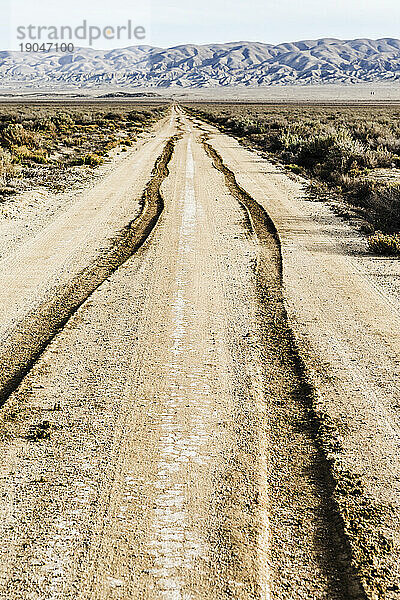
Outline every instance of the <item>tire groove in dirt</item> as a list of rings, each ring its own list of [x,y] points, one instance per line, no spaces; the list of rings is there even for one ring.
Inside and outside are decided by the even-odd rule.
[[[168,175],[168,165],[173,155],[175,144],[179,136],[174,135],[166,143],[162,152],[155,162],[150,179],[147,184],[141,198],[141,213],[125,227],[111,240],[108,248],[97,259],[71,280],[69,284],[60,289],[58,294],[42,304],[24,317],[2,346],[0,353],[0,406],[2,406],[10,395],[18,386],[54,337],[65,325],[70,318],[95,290],[143,244],[153,229],[163,209],[163,200],[160,188],[163,181]]]
[[[282,283],[282,256],[279,235],[273,222],[265,210],[237,182],[234,174],[224,163],[217,151],[207,142],[209,135],[204,133],[201,137],[205,150],[212,159],[214,167],[224,175],[226,185],[229,191],[248,211],[252,228],[264,251],[260,253],[257,269],[257,284],[260,303],[258,318],[262,337],[261,341],[266,350],[267,360],[273,363],[274,374],[268,373],[269,383],[266,387],[266,397],[273,398],[274,392],[274,378],[280,377],[294,380],[288,384],[292,389],[291,398],[300,409],[300,419],[297,425],[316,448],[316,457],[310,468],[312,477],[316,483],[316,490],[323,498],[322,517],[326,522],[328,533],[328,547],[324,548],[325,552],[336,565],[339,586],[345,599],[366,599],[366,595],[360,579],[353,566],[351,547],[346,535],[344,522],[334,498],[336,483],[322,445],[319,434],[321,424],[313,408],[313,390],[307,379],[306,368],[298,352],[292,332],[289,327],[284,303]],[[283,426],[285,418],[292,418],[290,407],[278,407],[281,403],[277,401],[273,409],[283,413],[271,422],[272,431]],[[221,537],[227,537],[223,530],[226,524],[222,523],[220,532],[215,533]]]

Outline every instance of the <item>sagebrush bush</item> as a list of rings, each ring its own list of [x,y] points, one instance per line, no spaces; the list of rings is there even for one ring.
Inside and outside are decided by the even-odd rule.
[[[57,131],[57,129],[56,125],[52,119],[47,117],[45,118],[39,118],[34,122],[33,126],[35,130],[42,131],[47,133],[52,136],[56,135]]]
[[[377,254],[384,255],[400,255],[400,234],[384,234],[381,232],[377,232],[368,238],[368,246],[371,251]]]
[[[372,214],[376,223],[386,232],[394,232],[400,230],[400,182],[387,182],[377,183],[373,182],[370,193],[364,203],[368,207]]]
[[[18,168],[13,162],[12,155],[8,151],[0,149],[0,181],[2,185],[6,184],[10,180],[14,178],[18,173]]]
[[[24,146],[30,149],[36,149],[42,147],[43,144],[43,140],[40,134],[25,128],[22,124],[16,123],[17,124],[12,123],[5,128],[1,133],[0,144],[8,148],[12,148],[14,146]]]
[[[46,164],[48,161],[48,157],[46,151],[42,150],[31,150],[26,146],[25,145],[21,146],[13,147],[14,161],[18,163],[28,163],[33,162],[39,164]]]
[[[94,167],[97,166],[101,165],[104,161],[102,157],[96,154],[91,153],[80,157],[78,157],[72,160],[70,164],[73,165],[85,165]]]

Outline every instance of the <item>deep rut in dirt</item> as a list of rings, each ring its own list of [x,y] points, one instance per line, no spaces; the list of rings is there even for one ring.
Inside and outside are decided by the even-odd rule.
[[[256,282],[259,301],[257,320],[261,338],[260,345],[265,353],[263,362],[265,394],[269,415],[267,430],[269,448],[267,482],[270,505],[270,563],[272,597],[279,597],[286,586],[280,569],[274,569],[274,565],[284,564],[286,550],[282,545],[294,546],[308,542],[304,536],[307,526],[299,526],[297,521],[316,515],[312,536],[318,538],[319,551],[316,556],[331,583],[332,597],[349,600],[366,598],[360,579],[352,566],[351,549],[345,534],[343,522],[334,499],[335,483],[330,471],[330,467],[320,444],[318,432],[319,426],[318,419],[313,410],[313,391],[307,380],[307,374],[290,329],[285,308],[282,285],[282,259],[279,237],[274,224],[266,212],[237,182],[234,174],[224,163],[220,155],[207,140],[209,136],[205,134],[201,136],[204,148],[212,160],[214,167],[224,175],[226,185],[231,195],[247,210],[252,228],[260,244],[261,249],[256,270]],[[255,479],[251,473],[236,465],[233,470],[240,472],[245,481]],[[305,497],[311,491],[319,500],[312,506],[308,506]],[[303,444],[312,447],[310,457],[301,458]],[[301,477],[313,483],[308,490],[301,490]],[[216,534],[221,538],[233,535],[224,531],[225,524],[221,524],[221,530]],[[253,502],[257,504],[257,490],[252,486]],[[227,502],[222,497],[216,501],[223,504]],[[240,459],[240,448],[234,462]],[[292,555],[294,566],[297,557]],[[224,512],[229,515],[229,505]],[[282,525],[291,521],[293,525]]]
[[[69,284],[58,290],[54,296],[36,308],[22,320],[10,334],[3,344],[0,353],[0,407],[10,395],[14,391],[53,338],[64,326],[68,320],[98,287],[144,243],[157,221],[164,205],[160,187],[169,172],[168,166],[173,154],[177,136],[175,135],[168,140],[161,154],[156,161],[152,173],[141,198],[141,212],[136,218],[119,232],[97,259],[71,280]]]

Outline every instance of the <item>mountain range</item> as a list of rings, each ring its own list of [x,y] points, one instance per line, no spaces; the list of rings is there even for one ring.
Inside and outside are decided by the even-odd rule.
[[[127,87],[191,87],[248,86],[253,87],[274,85],[340,83],[344,84],[400,80],[400,40],[391,38],[343,40],[325,38],[273,45],[265,43],[245,42],[199,45],[188,44],[165,48],[142,45],[103,51],[90,48],[77,48],[73,53],[34,53],[10,51],[0,51],[0,87],[19,86],[37,88],[58,85],[71,85],[82,88],[109,85]]]

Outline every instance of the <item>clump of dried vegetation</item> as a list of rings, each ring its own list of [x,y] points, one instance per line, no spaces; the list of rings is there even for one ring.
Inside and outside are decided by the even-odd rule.
[[[238,137],[240,141],[267,153],[285,165],[288,171],[308,177],[311,181],[310,189],[314,196],[344,203],[347,210],[340,212],[349,217],[356,217],[365,232],[371,234],[369,246],[372,251],[383,254],[400,254],[399,236],[400,226],[400,109],[396,107],[336,107],[265,105],[227,105],[188,106],[189,110],[199,117]]]
[[[0,105],[0,200],[10,194],[35,185],[46,186],[56,191],[62,190],[73,181],[77,181],[89,173],[92,168],[102,164],[110,150],[118,146],[125,148],[131,145],[142,131],[165,114],[165,105],[138,106],[134,109],[129,105],[108,106],[99,104],[74,106],[68,105],[54,105],[24,104],[26,105]]]
[[[379,254],[388,255],[400,255],[400,234],[386,234],[386,235],[381,232],[377,232],[369,237],[368,242],[369,248],[374,252]]]

